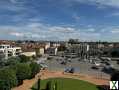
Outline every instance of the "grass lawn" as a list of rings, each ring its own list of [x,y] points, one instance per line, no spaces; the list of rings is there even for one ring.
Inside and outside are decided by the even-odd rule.
[[[49,78],[51,79],[42,80],[41,83],[41,90],[45,90],[46,84],[48,81],[57,82],[57,84],[58,90],[99,90],[96,86],[96,85],[89,83],[85,81],[73,79],[65,78]],[[36,89],[33,90],[36,90],[37,84],[32,87]]]

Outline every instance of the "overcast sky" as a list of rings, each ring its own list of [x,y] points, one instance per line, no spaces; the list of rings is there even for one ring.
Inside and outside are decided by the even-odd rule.
[[[44,40],[66,40],[70,38],[78,39],[83,40],[90,40],[97,41],[95,40],[112,41],[119,41],[119,0],[0,0],[0,39],[14,39],[14,40],[19,39],[23,39]]]

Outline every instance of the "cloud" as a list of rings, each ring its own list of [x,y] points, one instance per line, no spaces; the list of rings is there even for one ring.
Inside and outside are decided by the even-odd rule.
[[[53,32],[64,33],[71,33],[75,32],[75,29],[70,27],[65,27],[53,26],[55,27],[50,27],[49,30]]]
[[[11,3],[17,3],[17,0],[10,0]]]
[[[106,33],[104,34],[109,33],[111,34],[114,33],[116,34],[116,32],[119,32],[119,26],[106,26],[108,27],[104,27],[99,31],[102,33]]]
[[[5,39],[7,38],[10,39],[11,37],[15,39],[24,39],[41,40],[67,40],[71,38],[89,41],[94,40],[94,41],[101,40],[110,40],[114,39],[112,40],[119,38],[117,35],[119,34],[119,26],[110,26],[104,27],[97,32],[96,28],[90,27],[83,29],[79,27],[79,28],[72,27],[68,26],[52,25],[40,23],[28,22],[28,23],[24,25],[10,26],[0,26],[0,38],[3,34]]]
[[[39,39],[42,40],[65,40],[67,39],[77,37],[78,39],[80,34],[78,30],[77,32],[76,29],[71,27],[65,26],[66,27],[62,26],[54,26],[46,24],[40,23],[28,22],[30,23],[28,23],[25,25],[9,26],[0,26],[0,33],[1,31],[0,35],[4,35],[5,37],[3,38],[8,38],[5,36],[10,36],[15,38],[16,39],[22,38],[39,40]]]
[[[93,32],[97,31],[93,28],[89,28],[85,30],[88,32]]]
[[[115,16],[118,17],[119,16],[119,12],[114,12],[116,13],[109,14],[108,17],[110,17],[114,16],[115,18]]]
[[[101,34],[99,33],[89,33],[83,32],[79,34],[81,35],[80,38],[81,40],[88,41],[96,41],[101,39]]]
[[[119,34],[119,27],[118,29],[114,29],[110,31],[111,33],[115,34]]]
[[[109,6],[117,8],[119,8],[119,0],[69,0],[72,1],[84,3],[93,4],[94,5],[103,7],[104,6]]]
[[[76,14],[75,14],[71,17],[77,21],[81,20],[80,19],[80,16],[79,16]]]
[[[9,0],[11,3],[16,4],[23,4],[28,0]]]
[[[11,32],[8,34],[18,37],[23,37],[25,35],[22,33],[15,32]]]

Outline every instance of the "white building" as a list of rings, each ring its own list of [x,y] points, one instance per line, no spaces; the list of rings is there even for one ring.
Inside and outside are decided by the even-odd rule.
[[[45,49],[46,51],[49,47],[50,49],[50,42],[48,42],[47,44],[46,42]]]
[[[23,55],[30,57],[33,56],[36,56],[36,52],[34,51],[32,52],[24,52],[20,54]]]
[[[6,60],[7,59],[8,59],[9,56],[16,56],[20,54],[21,52],[21,47],[15,47],[8,45],[3,45],[5,44],[1,45],[0,46],[0,52],[4,54]]]
[[[42,56],[44,53],[44,48],[40,48],[39,51],[39,52]]]

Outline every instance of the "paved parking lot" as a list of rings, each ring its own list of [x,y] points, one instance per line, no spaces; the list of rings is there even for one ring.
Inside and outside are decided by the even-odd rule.
[[[48,60],[45,62],[48,67],[49,70],[52,71],[63,71],[67,68],[72,67],[74,68],[76,73],[80,73],[90,75],[96,76],[98,78],[105,78],[110,76],[110,75],[101,71],[102,69],[102,68],[101,66],[98,70],[90,68],[95,65],[88,62],[81,61],[77,61],[80,59],[78,58],[73,58],[72,57],[71,62],[67,62],[67,64],[65,65],[61,64],[61,60],[63,60],[64,58],[61,59],[61,57],[55,57],[57,56],[54,57],[50,60]],[[116,66],[117,69],[118,65],[117,67],[116,64],[116,62],[109,62],[115,65],[112,66]]]

